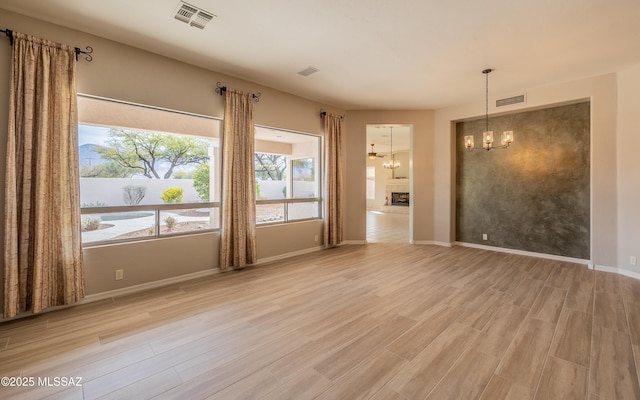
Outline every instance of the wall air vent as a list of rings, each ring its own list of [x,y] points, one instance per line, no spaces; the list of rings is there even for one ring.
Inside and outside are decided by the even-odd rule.
[[[310,66],[306,68],[297,73],[303,76],[308,76],[319,71],[320,70],[314,67]]]
[[[188,24],[193,27],[204,29],[205,26],[217,16],[210,12],[206,11],[187,3],[180,1],[176,9],[174,18]]]
[[[524,93],[523,95],[520,95],[502,99],[496,100],[496,107],[498,107],[516,104],[520,103],[524,103],[526,100]]]

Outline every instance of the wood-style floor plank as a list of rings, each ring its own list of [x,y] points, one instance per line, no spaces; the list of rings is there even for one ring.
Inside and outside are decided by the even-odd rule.
[[[590,375],[589,391],[603,399],[640,399],[640,391],[634,358],[632,345],[628,334],[600,326],[595,325],[593,329],[592,356]]]
[[[499,362],[500,358],[486,354],[476,349],[472,349],[462,356],[428,396],[426,400],[440,400],[477,399],[482,394]]]
[[[371,356],[371,349],[377,349],[385,347],[408,330],[415,325],[415,321],[403,316],[397,316],[397,317],[385,323],[380,325],[351,343],[335,352],[334,352],[313,367],[329,380],[334,381],[360,363]]]
[[[411,361],[389,382],[388,387],[409,399],[424,399],[445,375],[460,356],[473,341],[477,335],[477,331],[467,326],[454,322],[448,329],[444,331],[420,353]]]
[[[640,345],[640,303],[632,302],[626,302],[626,309],[628,316],[628,320],[630,331],[631,339],[633,345]]]
[[[410,329],[387,347],[388,350],[408,360],[412,360],[418,354],[446,329],[463,312],[459,308],[442,305],[438,305],[432,308],[432,313],[428,314],[425,319]]]
[[[150,376],[135,383],[112,392],[99,398],[102,400],[133,399],[146,400],[161,395],[166,391],[183,383],[175,370],[171,368]],[[89,396],[85,396],[85,399],[89,399]]]
[[[595,280],[595,290],[599,292],[604,292],[608,293],[621,294],[623,293],[623,278],[622,276],[601,271],[596,271]]]
[[[349,400],[366,399],[371,397],[383,387],[386,382],[400,370],[406,361],[394,354],[385,350],[383,350],[367,361],[338,380],[334,385],[317,397],[318,400],[335,400],[340,399]]]
[[[552,338],[555,331],[555,324],[531,318],[527,318],[508,349],[497,371],[498,374],[512,381],[528,388],[535,388],[544,366],[545,361]]]
[[[592,318],[591,314],[569,309],[565,309],[561,316],[552,346],[551,354],[557,358],[575,363],[584,367],[589,367],[591,346],[592,322]]]
[[[552,399],[575,400],[584,400],[588,392],[587,386],[588,382],[588,375],[587,368],[577,365],[573,363],[550,357],[546,365],[539,384],[535,399]]]
[[[267,400],[311,400],[315,398],[320,394],[328,389],[333,384],[329,380],[313,369],[305,369],[300,371],[292,377],[286,383],[282,384],[259,399]]]
[[[528,312],[529,311],[525,308],[509,304],[505,304],[502,308],[487,325],[474,344],[474,347],[487,354],[493,355],[498,357],[502,357],[518,331]]]
[[[538,297],[534,303],[530,311],[529,317],[556,324],[558,320],[566,295],[566,290],[545,286],[541,291]]]
[[[623,302],[623,298],[620,294],[605,292],[596,292],[594,304],[594,324],[602,327],[614,329],[620,332],[628,332],[627,318],[626,315]]]
[[[580,281],[574,281],[569,288],[565,304],[565,307],[587,313],[592,313],[593,308],[594,288],[593,283]]]
[[[520,285],[513,291],[509,297],[509,301],[513,304],[521,307],[530,308],[533,304],[537,298],[544,285],[544,281],[536,279],[527,278],[521,281]]]
[[[534,397],[535,390],[517,384],[509,380],[498,375],[493,375],[489,383],[480,397],[481,400],[532,400]]]

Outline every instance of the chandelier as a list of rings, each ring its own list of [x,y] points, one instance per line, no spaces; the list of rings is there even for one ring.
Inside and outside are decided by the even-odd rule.
[[[464,137],[465,147],[468,151],[475,150],[484,150],[489,151],[493,149],[507,149],[514,139],[513,131],[504,131],[501,136],[501,145],[496,147],[493,146],[494,139],[493,135],[493,131],[489,131],[488,108],[488,75],[493,69],[486,69],[481,72],[485,75],[486,86],[485,95],[485,130],[483,134],[482,144],[482,148],[476,148],[474,142],[474,135],[468,135]]]
[[[383,163],[383,168],[388,169],[392,169],[392,170],[396,169],[400,167],[400,163],[395,161],[394,158],[393,150],[392,146],[393,140],[393,127],[390,127],[390,149],[391,159],[388,161]]]

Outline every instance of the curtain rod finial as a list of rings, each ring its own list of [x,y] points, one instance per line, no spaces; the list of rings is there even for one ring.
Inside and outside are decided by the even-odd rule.
[[[227,90],[226,86],[223,86],[219,80],[216,84],[215,93],[216,93],[222,96],[226,91]]]

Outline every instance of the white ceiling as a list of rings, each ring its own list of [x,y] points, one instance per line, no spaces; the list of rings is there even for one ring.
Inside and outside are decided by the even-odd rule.
[[[496,96],[517,94],[526,88],[613,72],[640,62],[640,0],[412,0],[394,1],[372,0],[189,0],[192,4],[219,16],[203,30],[193,28],[173,18],[178,0],[1,0],[0,7],[107,38],[344,109],[431,109],[474,101],[484,101],[484,68],[491,67],[490,92]],[[310,65],[320,71],[305,78],[296,73]],[[99,59],[100,49],[96,48],[94,56]]]
[[[367,141],[367,153],[371,152],[371,144],[374,144],[374,152],[381,154],[389,155],[392,147],[394,153],[401,151],[405,151],[410,149],[411,127],[407,125],[388,124],[384,125],[367,125],[366,129]]]

